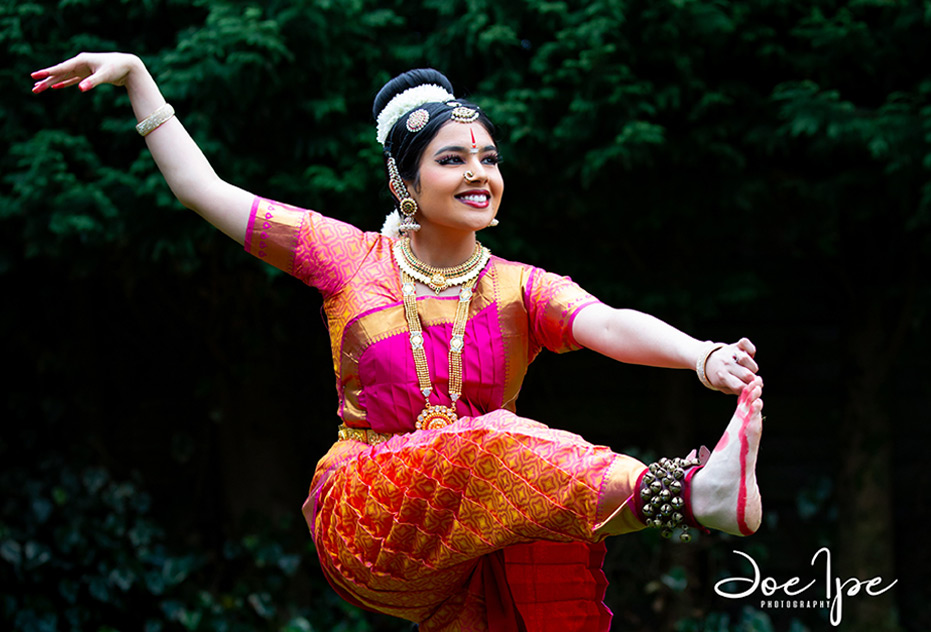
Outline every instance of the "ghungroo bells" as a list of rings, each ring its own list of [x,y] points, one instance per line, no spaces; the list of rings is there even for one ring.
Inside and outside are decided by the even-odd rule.
[[[647,526],[661,530],[661,535],[665,538],[670,538],[676,528],[681,529],[680,540],[689,543],[691,536],[684,512],[685,502],[683,496],[685,479],[687,470],[701,465],[699,459],[663,458],[649,466],[648,471],[641,476],[639,495],[642,503],[640,508]]]

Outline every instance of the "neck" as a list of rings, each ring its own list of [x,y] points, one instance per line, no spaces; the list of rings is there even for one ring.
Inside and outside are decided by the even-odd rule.
[[[429,230],[412,233],[411,238],[411,247],[417,258],[429,265],[444,268],[452,267],[460,264],[467,260],[474,252],[476,241],[476,236],[474,232],[446,231]]]

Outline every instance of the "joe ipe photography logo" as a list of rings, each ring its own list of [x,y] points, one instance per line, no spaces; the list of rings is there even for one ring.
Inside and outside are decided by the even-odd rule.
[[[813,556],[810,563],[813,570],[811,579],[807,578],[793,577],[781,582],[774,578],[763,575],[757,562],[749,555],[740,551],[732,551],[748,560],[752,568],[752,575],[748,577],[728,577],[717,582],[714,587],[716,594],[727,599],[737,599],[756,598],[760,609],[830,609],[830,623],[836,627],[842,622],[844,597],[873,597],[883,594],[894,586],[898,580],[886,581],[881,576],[868,579],[834,577],[832,573],[831,552],[827,547],[822,547]],[[823,555],[823,575],[820,571],[819,558]],[[733,592],[733,588],[746,588],[739,592]]]

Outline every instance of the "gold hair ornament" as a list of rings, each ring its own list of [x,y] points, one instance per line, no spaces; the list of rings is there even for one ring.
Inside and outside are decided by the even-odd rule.
[[[444,103],[454,98],[450,93],[440,86],[433,84],[423,84],[409,89],[393,97],[377,116],[376,137],[380,144],[385,145],[388,135],[395,124],[408,112],[431,102]]]
[[[406,125],[407,130],[412,133],[416,133],[422,130],[426,126],[430,119],[429,112],[425,109],[421,108],[412,112],[407,118]]]

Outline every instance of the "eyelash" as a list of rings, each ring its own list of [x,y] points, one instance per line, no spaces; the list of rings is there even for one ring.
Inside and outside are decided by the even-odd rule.
[[[444,166],[454,164],[462,164],[462,158],[458,155],[452,154],[450,155],[442,157],[437,160],[438,165]],[[486,155],[482,159],[482,161],[494,166],[499,165],[502,161],[499,154],[495,153]]]

